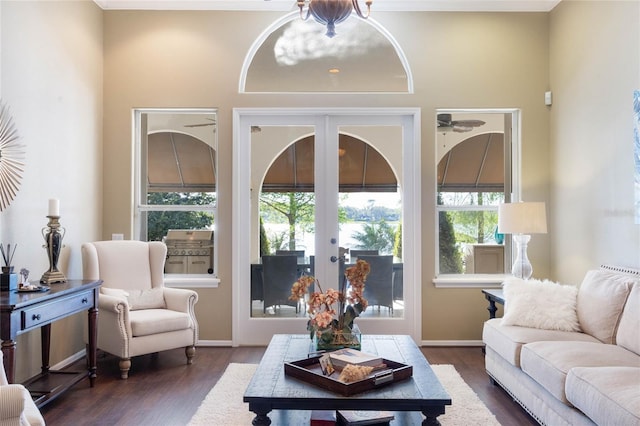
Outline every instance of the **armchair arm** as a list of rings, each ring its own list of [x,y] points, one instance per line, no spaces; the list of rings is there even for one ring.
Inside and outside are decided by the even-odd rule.
[[[195,291],[186,289],[169,288],[165,287],[164,290],[164,297],[168,309],[191,314],[195,319],[195,310],[194,306],[198,299],[198,295]]]
[[[98,300],[98,306],[100,310],[111,311],[109,312],[118,313],[124,311],[128,312],[130,308],[128,302],[126,298],[122,297],[113,296],[100,293]]]
[[[25,398],[31,398],[24,386],[19,384],[8,385],[0,386],[0,423],[7,424],[11,419],[11,423],[17,424],[21,424],[20,419],[25,408]]]
[[[121,337],[124,341],[130,339],[132,335],[132,331],[129,316],[130,309],[127,298],[107,295],[101,293],[98,299],[99,315],[101,319],[99,323],[99,327],[108,323],[117,323],[117,329],[120,330]],[[113,330],[113,326],[108,327]]]

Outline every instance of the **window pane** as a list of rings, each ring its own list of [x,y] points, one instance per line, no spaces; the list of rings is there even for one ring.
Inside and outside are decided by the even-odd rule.
[[[214,109],[154,109],[150,110],[136,110],[136,161],[135,168],[137,185],[135,196],[136,208],[134,238],[150,241],[163,241],[167,245],[166,274],[187,274],[192,275],[213,274],[215,266],[214,247],[214,220],[217,200],[216,193],[217,174],[216,153],[217,146],[216,113]]]
[[[512,170],[512,113],[494,112],[478,110],[473,111],[439,110],[436,114],[436,167],[437,189],[436,209],[439,215],[437,248],[438,252],[438,274],[505,273],[505,259],[510,259],[510,254],[505,256],[503,235],[496,235],[497,221],[497,209],[500,204],[510,200],[513,174],[518,172]]]
[[[147,204],[152,205],[163,205],[167,206],[172,205],[192,205],[209,206],[213,207],[216,203],[216,192],[210,192],[188,193],[178,192],[150,192],[147,197]]]
[[[504,273],[504,255],[503,236],[497,233],[497,211],[465,211],[440,211],[439,216],[439,259],[440,273],[445,274],[476,273]]]
[[[438,205],[447,206],[477,206],[484,205],[497,206],[504,202],[504,192],[487,193],[479,192],[474,193],[452,192],[438,192]]]
[[[214,214],[200,211],[152,211],[147,213],[148,217],[148,225],[147,229],[148,235],[148,241],[162,241],[166,237],[169,230],[213,230],[214,218]]]

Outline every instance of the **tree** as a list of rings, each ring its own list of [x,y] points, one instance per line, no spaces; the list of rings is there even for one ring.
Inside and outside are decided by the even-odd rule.
[[[259,236],[260,244],[260,256],[267,255],[271,253],[270,248],[270,243],[267,237],[266,231],[264,227],[264,223],[262,217],[260,217],[259,222],[260,232]]]
[[[456,235],[454,229],[452,220],[449,212],[439,212],[439,269],[440,273],[448,274],[453,273],[462,273],[462,257],[460,252],[457,247],[456,240]],[[438,193],[438,204],[441,204],[441,197]]]
[[[266,192],[262,192],[260,196],[261,210],[268,214],[276,212],[281,219],[283,217],[288,225],[289,243],[289,250],[295,250],[296,246],[296,225],[301,226],[303,230],[312,230],[314,225],[315,201],[315,194],[311,192],[290,192],[286,193]]]
[[[363,232],[355,232],[351,237],[360,243],[354,248],[363,249],[377,249],[381,254],[392,253],[395,239],[395,229],[383,219],[376,223],[367,223],[363,224]]]
[[[147,225],[148,241],[161,241],[169,229],[210,229],[214,222],[214,217],[211,213],[199,211],[153,211],[148,213]],[[189,193],[167,192],[156,192],[148,194],[148,203],[152,205],[162,205],[166,206],[175,205],[207,205],[215,203],[215,197],[208,193]]]
[[[486,211],[479,210],[475,211],[461,211],[451,212],[451,218],[455,224],[456,238],[458,243],[482,244],[493,238],[495,229],[497,225],[497,213],[494,211]],[[465,198],[472,200],[462,204],[467,204],[480,206],[488,204],[496,204],[502,201],[503,197],[503,193],[485,193],[479,192],[465,194]]]
[[[402,259],[402,224],[400,223],[397,228],[397,230],[395,234],[394,243],[393,254],[396,258],[401,259]]]

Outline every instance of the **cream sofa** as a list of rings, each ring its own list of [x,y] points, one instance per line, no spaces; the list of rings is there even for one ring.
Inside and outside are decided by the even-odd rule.
[[[485,365],[491,380],[501,386],[542,425],[593,425],[640,426],[640,271],[608,267],[602,267],[598,270],[589,271],[575,293],[576,332],[558,329],[547,323],[545,328],[517,325],[512,325],[515,320],[534,316],[553,317],[559,309],[545,311],[545,306],[534,300],[545,296],[545,286],[540,286],[537,294],[530,293],[521,298],[519,294],[505,291],[505,316],[486,321],[483,328],[483,340],[486,346]],[[522,308],[529,303],[530,309]],[[515,313],[516,306],[522,311]],[[547,300],[552,305],[556,300]]]

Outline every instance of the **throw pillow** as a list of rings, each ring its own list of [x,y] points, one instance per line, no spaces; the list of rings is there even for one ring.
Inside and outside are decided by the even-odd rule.
[[[140,290],[129,290],[128,302],[131,310],[150,309],[166,308],[166,304],[164,298],[164,292],[163,288],[152,288],[154,289]]]
[[[110,296],[127,299],[129,295],[130,294],[126,291],[122,289],[118,289],[103,287],[101,287],[100,292],[101,293]]]
[[[568,285],[562,285],[546,280],[524,280],[517,278],[510,278],[503,283],[505,302],[505,311],[502,321],[502,325],[512,325],[542,329],[568,331],[580,331],[580,326],[578,321],[576,309],[578,288],[574,286]]]
[[[578,297],[578,315],[581,326],[585,333],[592,335],[604,343],[611,344],[616,344],[615,335],[628,295],[635,280],[631,276],[603,270],[592,270],[587,272],[580,286]]]

